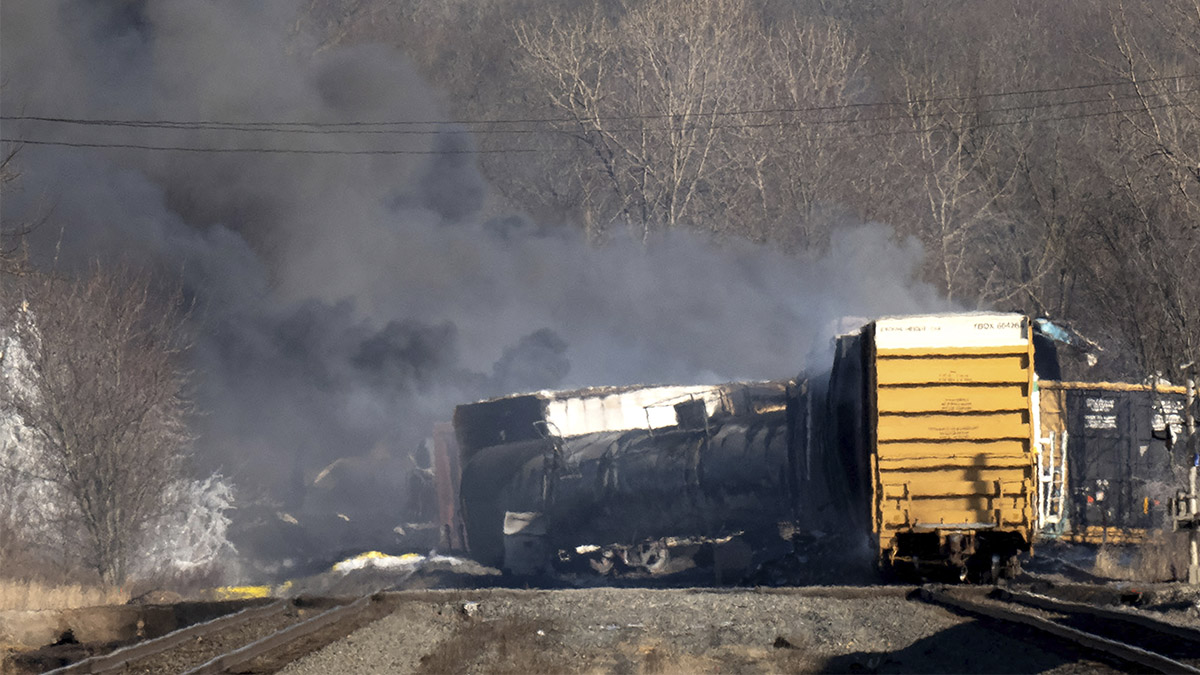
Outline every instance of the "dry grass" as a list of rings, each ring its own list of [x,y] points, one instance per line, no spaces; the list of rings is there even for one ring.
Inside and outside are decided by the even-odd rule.
[[[634,674],[641,675],[688,675],[701,672],[746,672],[754,669],[746,667],[745,663],[735,663],[734,667],[722,668],[723,663],[712,655],[704,654],[697,655],[678,651],[664,645],[655,643],[639,645],[634,655],[625,662]],[[768,672],[782,672],[772,667]]]
[[[1102,545],[1097,553],[1093,569],[1094,574],[1108,578],[1142,582],[1162,582],[1186,579],[1188,561],[1186,533],[1156,531],[1151,534],[1147,541],[1136,546],[1122,546]]]
[[[0,611],[17,610],[70,609],[74,608],[126,604],[132,599],[163,597],[202,599],[222,599],[213,591],[225,584],[225,572],[217,566],[209,566],[185,572],[164,573],[151,578],[133,580],[120,587],[101,585],[95,572],[74,568],[56,566],[49,562],[39,562],[31,558],[0,557],[0,606]],[[252,597],[253,593],[234,593],[231,597]],[[234,591],[258,589],[230,589]]]
[[[64,609],[105,605],[124,604],[130,599],[129,589],[69,584],[49,584],[33,581],[0,580],[0,610],[27,610]]]
[[[133,580],[129,584],[131,597],[136,598],[146,595],[168,592],[189,599],[231,599],[249,597],[264,597],[270,594],[272,589],[268,587],[229,586],[227,576],[223,568],[214,564],[183,571],[164,572],[150,577]]]

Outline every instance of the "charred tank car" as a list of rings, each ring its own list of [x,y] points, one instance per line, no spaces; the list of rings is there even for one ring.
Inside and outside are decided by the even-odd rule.
[[[779,524],[794,519],[804,459],[788,432],[804,426],[788,419],[805,413],[788,403],[788,383],[772,382],[692,387],[645,387],[603,388],[511,396],[457,407],[454,422],[463,461],[461,493],[467,541],[472,555],[480,561],[526,575],[544,571],[564,553],[592,551],[615,542],[644,544],[620,550],[620,560],[599,558],[591,561],[599,572],[616,563],[656,571],[667,566],[667,540],[723,541],[735,535],[757,549],[764,540],[779,540]]]

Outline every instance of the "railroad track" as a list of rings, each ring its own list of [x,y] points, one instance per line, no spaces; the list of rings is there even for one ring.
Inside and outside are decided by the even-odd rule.
[[[971,614],[1002,622],[1022,625],[1120,663],[1161,673],[1200,673],[1200,628],[1174,624],[1130,611],[1062,601],[1033,593],[975,588],[926,586],[919,591],[921,599]]]
[[[192,675],[225,673],[273,672],[290,662],[327,644],[380,617],[390,611],[390,604],[382,594],[357,598],[319,602],[282,600],[198,624],[103,655],[90,658],[50,672],[56,675],[74,675],[88,673],[185,673]]]

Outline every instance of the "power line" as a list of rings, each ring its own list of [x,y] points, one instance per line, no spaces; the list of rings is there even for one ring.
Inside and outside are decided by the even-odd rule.
[[[1106,103],[1144,98],[1136,93],[1127,96],[1098,98],[1003,107],[960,112],[939,110],[938,111],[859,118],[844,118],[832,120],[816,120],[804,121],[798,120],[720,125],[713,125],[709,127],[689,127],[702,129],[709,128],[763,128],[793,126],[853,125],[872,122],[939,118],[957,114],[965,116],[979,116],[1053,108],[1096,103]],[[1200,92],[1200,86],[1171,93],[1173,96]],[[1014,125],[1021,123],[1025,120],[1013,120]]]
[[[469,150],[461,149],[439,150],[383,149],[355,150],[276,148],[218,148],[183,146],[158,146],[142,144],[57,141],[41,139],[0,137],[0,142],[19,143],[34,145],[100,149],[131,149],[135,150],[233,154],[238,153],[269,154],[334,155],[423,155],[470,154],[548,153],[559,152],[564,149],[532,148],[516,148]],[[1029,119],[988,122],[972,125],[950,126],[946,125],[837,136],[822,136],[817,139],[822,141],[863,139],[944,131],[962,132],[971,130],[1092,118],[1185,106],[1180,101],[1125,109],[1111,110]]]
[[[1155,104],[1124,109],[1092,112],[1033,119],[1011,120],[979,123],[974,125],[948,126],[948,125],[863,134],[855,134],[836,136],[822,136],[819,140],[843,140],[872,138],[888,136],[914,134],[938,131],[949,131],[960,132],[980,129],[995,128],[1050,122],[1075,120],[1102,117],[1185,106],[1182,102]]]
[[[0,137],[0,142],[36,145],[82,148],[100,148],[207,153],[228,153],[335,155],[435,155],[531,153],[544,151],[534,148],[492,149],[469,150],[465,149],[429,150],[393,149],[342,150],[338,149],[314,149],[249,147],[245,148],[221,148],[178,146],[158,146],[141,144],[58,141],[38,139]]]
[[[134,120],[90,120],[74,118],[3,117],[2,119],[24,120],[83,126],[199,131],[223,131],[328,135],[333,134],[419,136],[438,134],[460,134],[483,135],[495,134],[516,135],[542,134],[549,132],[571,132],[575,129],[539,129],[535,128],[515,129],[441,130],[339,128],[268,127],[265,123],[250,125],[234,123],[170,123]],[[722,129],[738,129],[855,124],[869,122],[936,118],[950,113],[943,111],[928,111],[912,114],[898,114],[869,117],[845,117],[837,119],[799,120],[777,120],[771,121],[678,126],[621,128],[604,130],[609,133],[651,132]],[[1127,95],[1045,102],[969,111],[961,114],[986,115],[1138,99],[1141,95],[1134,93]],[[693,114],[697,117],[731,116],[736,114],[755,115],[760,113],[726,111],[722,113]],[[1182,95],[1200,91],[1199,86],[1153,96]],[[646,116],[651,120],[659,116]]]
[[[56,117],[32,115],[0,116],[0,120],[41,122],[84,125],[163,128],[208,129],[217,130],[231,128],[281,130],[285,128],[330,129],[349,127],[471,126],[507,124],[543,124],[661,119],[672,119],[694,117],[716,117],[823,112],[882,107],[900,107],[933,103],[1013,96],[1059,93],[1100,88],[1110,88],[1134,85],[1129,79],[1054,87],[940,96],[893,101],[855,103],[802,107],[783,107],[688,113],[653,113],[572,118],[568,117],[473,119],[409,121],[360,121],[338,122],[286,121],[149,120]],[[1200,77],[1200,74],[1187,73],[1178,75],[1140,80],[1142,84],[1172,82]],[[438,133],[443,132],[435,129],[412,133]],[[504,130],[482,130],[496,133]]]

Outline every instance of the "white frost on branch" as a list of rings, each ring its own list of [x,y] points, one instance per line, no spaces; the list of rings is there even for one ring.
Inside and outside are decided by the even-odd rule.
[[[33,432],[10,403],[14,396],[24,397],[36,403],[36,390],[29,381],[32,364],[16,330],[10,327],[0,327],[0,530],[12,536],[24,546],[35,547],[51,559],[68,547],[76,512],[71,499],[57,483],[48,478],[50,457],[41,449]],[[227,536],[230,519],[226,513],[234,508],[233,485],[224,477],[216,473],[200,480],[184,479],[173,484],[163,496],[164,512],[148,525],[130,569],[132,578],[152,578],[167,574],[215,567],[233,558],[236,551]],[[16,321],[31,321],[29,312],[22,308]],[[36,328],[29,333],[36,337]]]
[[[147,530],[144,548],[132,571],[136,577],[147,577],[169,572],[186,572],[220,564],[224,560],[229,560],[237,552],[226,536],[231,521],[226,512],[235,508],[233,486],[221,475],[215,473],[202,480],[181,481],[172,486],[165,498],[172,504],[171,508]]]
[[[61,524],[68,515],[62,506],[66,498],[54,484],[41,478],[40,464],[35,444],[20,415],[5,403],[13,392],[28,395],[32,389],[23,374],[29,367],[29,359],[13,330],[0,328],[0,511],[1,527],[19,542],[35,542],[48,548],[58,549],[65,545]],[[19,320],[27,320],[27,312],[22,309]]]

